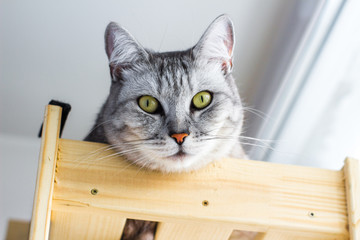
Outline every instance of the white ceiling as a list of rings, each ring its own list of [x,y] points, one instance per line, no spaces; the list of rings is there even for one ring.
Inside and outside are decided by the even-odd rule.
[[[108,22],[115,21],[126,27],[145,47],[162,51],[185,49],[195,44],[208,25],[214,18],[223,13],[228,13],[234,21],[236,32],[236,41],[234,74],[238,81],[243,98],[251,105],[254,91],[268,61],[284,18],[295,1],[281,0],[264,1],[260,0],[242,1],[235,0],[229,1],[125,1],[55,1],[37,0],[29,1],[0,1],[0,134],[10,134],[35,137],[42,121],[44,107],[51,98],[70,103],[72,108],[63,137],[77,139],[82,139],[90,129],[98,111],[108,92],[110,82],[106,57],[103,44],[103,33]]]

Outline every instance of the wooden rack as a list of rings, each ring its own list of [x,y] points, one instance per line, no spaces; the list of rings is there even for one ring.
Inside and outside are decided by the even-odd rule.
[[[232,159],[224,159],[196,172],[176,174],[164,174],[135,167],[117,156],[103,144],[63,139],[59,139],[61,108],[56,106],[48,105],[46,109],[36,187],[29,239],[120,239],[123,227],[127,218],[148,220],[159,222],[155,240],[227,240],[234,229],[259,232],[256,239],[360,239],[360,168],[358,160],[347,158],[343,170],[337,171],[248,160]]]

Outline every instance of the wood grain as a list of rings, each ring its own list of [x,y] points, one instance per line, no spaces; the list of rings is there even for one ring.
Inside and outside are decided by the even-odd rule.
[[[225,159],[196,172],[177,174],[165,174],[139,169],[119,157],[110,156],[115,152],[106,149],[106,145],[102,144],[60,139],[59,143],[58,160],[53,199],[53,210],[59,212],[67,212],[78,213],[89,212],[103,214],[111,216],[115,215],[129,218],[149,220],[168,223],[191,224],[217,224],[219,227],[260,232],[266,232],[270,229],[276,229],[281,232],[291,231],[297,233],[313,234],[321,239],[344,239],[348,238],[346,204],[344,176],[342,171],[336,171],[247,160],[231,159]],[[99,190],[97,195],[92,195],[90,190],[95,188]],[[209,201],[207,206],[202,205],[204,200]]]
[[[270,230],[265,233],[258,233],[255,239],[253,240],[312,240],[333,239],[337,239],[337,237],[336,236],[332,236],[332,234],[327,234],[321,233],[323,234],[304,232],[296,232],[289,230],[277,229],[274,229]]]
[[[126,219],[120,216],[89,213],[77,213],[52,211],[51,221],[50,238],[52,240],[60,240],[64,239],[71,240],[96,240],[100,239],[113,240],[120,240],[122,232]]]
[[[351,240],[360,240],[360,166],[359,161],[351,158],[346,158],[345,163],[344,169],[346,184],[346,191],[347,195],[348,211],[350,235]]]
[[[61,107],[49,105],[46,108],[44,122],[43,126],[41,146],[35,192],[29,239],[39,240],[48,239],[50,223],[50,219],[52,199],[56,163],[57,157],[58,143],[61,119]]]
[[[211,225],[203,224],[196,224],[192,223],[188,224],[176,223],[160,223],[157,229],[155,240],[170,240],[168,239],[175,240],[197,240],[201,239],[212,240],[228,240],[232,232],[232,228],[224,226]]]

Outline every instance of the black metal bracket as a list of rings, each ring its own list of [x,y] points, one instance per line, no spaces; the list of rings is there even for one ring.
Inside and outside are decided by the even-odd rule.
[[[53,105],[62,107],[61,122],[59,137],[61,137],[64,126],[70,111],[71,111],[71,105],[66,103],[54,100],[51,100],[49,103],[49,105]],[[41,127],[38,136],[40,139],[42,135],[42,133],[43,123],[42,122]]]

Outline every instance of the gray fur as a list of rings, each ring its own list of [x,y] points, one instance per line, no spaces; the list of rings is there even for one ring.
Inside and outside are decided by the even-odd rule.
[[[84,140],[103,142],[111,144],[130,161],[140,166],[165,172],[175,172],[195,170],[217,159],[230,156],[237,157],[246,157],[237,138],[241,133],[243,118],[243,111],[241,101],[233,78],[231,74],[232,62],[232,54],[235,43],[232,22],[226,15],[222,15],[213,22],[196,45],[190,49],[185,51],[158,53],[144,48],[123,28],[114,23],[108,25],[105,35],[106,50],[109,60],[112,81],[110,93],[98,116],[94,129]],[[143,111],[138,105],[137,99],[144,95],[149,95],[154,97],[161,103],[162,111],[156,114],[150,114]],[[194,109],[191,104],[193,96],[199,92],[205,90],[212,93],[212,101],[209,106],[201,110]],[[190,133],[182,145],[178,145],[170,135],[184,132]],[[181,149],[187,155],[179,157],[174,156]]]

